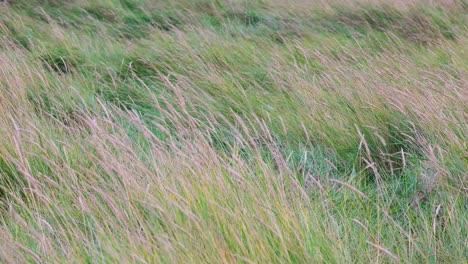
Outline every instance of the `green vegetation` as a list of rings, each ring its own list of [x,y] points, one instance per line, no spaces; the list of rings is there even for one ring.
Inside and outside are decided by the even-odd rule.
[[[468,263],[468,152],[467,25],[468,3],[463,0],[432,1],[420,0],[406,1],[200,0],[9,0],[0,2],[0,262],[159,263]]]

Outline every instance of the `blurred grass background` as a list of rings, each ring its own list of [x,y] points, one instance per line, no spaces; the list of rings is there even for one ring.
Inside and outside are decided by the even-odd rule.
[[[39,262],[225,263],[464,263],[468,261],[467,242],[467,57],[467,2],[463,0],[364,1],[198,0],[98,0],[11,0],[0,2],[0,220],[0,259],[6,263]]]

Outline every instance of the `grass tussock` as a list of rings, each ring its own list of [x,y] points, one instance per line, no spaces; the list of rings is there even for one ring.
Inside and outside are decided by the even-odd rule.
[[[0,261],[7,263],[39,262],[226,263],[467,263],[467,114],[466,5],[465,1],[292,1],[120,0],[98,1],[40,1],[11,0],[0,2]]]

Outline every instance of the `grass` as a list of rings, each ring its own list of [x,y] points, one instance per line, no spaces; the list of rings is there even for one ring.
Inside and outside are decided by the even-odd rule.
[[[465,1],[304,1],[180,0],[36,1],[10,0],[0,3],[0,261],[7,263],[27,262],[152,263],[467,263],[467,164],[467,38]]]

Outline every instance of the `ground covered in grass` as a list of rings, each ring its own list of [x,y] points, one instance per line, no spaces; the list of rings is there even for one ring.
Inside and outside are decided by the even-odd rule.
[[[0,262],[165,263],[468,263],[468,167],[467,2],[463,0],[362,1],[278,0],[0,0]]]

